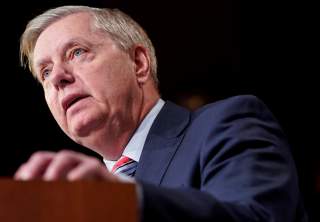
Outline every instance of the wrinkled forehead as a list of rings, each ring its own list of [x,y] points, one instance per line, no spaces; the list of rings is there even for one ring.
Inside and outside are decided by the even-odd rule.
[[[48,41],[50,41],[46,43],[51,43],[53,44],[60,39],[63,38],[70,36],[77,35],[87,35],[92,33],[93,31],[93,25],[92,18],[89,13],[85,13],[81,12],[83,13],[77,13],[66,16],[52,23],[45,28],[40,34],[35,43],[34,50],[35,52],[37,48],[43,42]]]
[[[83,39],[89,41],[98,41],[103,38],[106,39],[106,33],[103,34],[94,27],[92,17],[89,13],[84,13],[80,13],[72,14],[58,20],[51,24],[42,31],[37,40],[34,47],[33,54],[33,68],[35,68],[40,59],[41,60],[52,55],[60,50],[67,44],[71,41],[75,39]]]

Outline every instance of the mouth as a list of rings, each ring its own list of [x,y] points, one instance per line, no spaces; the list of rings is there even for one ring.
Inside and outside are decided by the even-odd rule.
[[[70,95],[66,97],[62,100],[62,105],[64,112],[67,112],[67,110],[79,101],[87,97],[88,97],[88,95],[72,94],[74,95]]]

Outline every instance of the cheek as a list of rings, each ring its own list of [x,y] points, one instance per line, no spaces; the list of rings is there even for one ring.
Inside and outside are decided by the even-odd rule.
[[[53,116],[58,123],[59,125],[63,124],[64,120],[63,115],[63,113],[61,109],[58,101],[58,97],[50,94],[49,93],[45,93],[45,99],[48,106]]]

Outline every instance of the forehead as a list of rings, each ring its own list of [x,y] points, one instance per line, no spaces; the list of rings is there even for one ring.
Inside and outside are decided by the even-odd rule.
[[[43,43],[47,43],[49,42],[53,43],[49,45],[53,45],[54,43],[58,43],[66,38],[70,36],[81,36],[92,35],[93,33],[92,20],[91,16],[87,13],[75,13],[77,14],[72,14],[65,17],[51,24],[46,28],[45,28],[39,36],[36,42],[35,47],[35,52],[37,48],[41,47]],[[55,41],[51,42],[52,40],[56,40]]]
[[[102,34],[96,30],[94,28],[91,15],[85,12],[80,13],[72,14],[65,17],[53,23],[46,28],[40,35],[37,40],[34,49],[33,56],[34,66],[37,61],[55,52],[65,45],[72,39],[82,39],[93,42],[101,40],[101,38],[106,38],[106,35],[102,36]]]

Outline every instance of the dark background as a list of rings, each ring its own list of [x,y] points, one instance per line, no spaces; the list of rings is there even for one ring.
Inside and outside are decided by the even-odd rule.
[[[317,180],[320,169],[317,138],[318,126],[318,108],[319,100],[316,94],[316,75],[320,69],[315,69],[316,59],[312,56],[314,49],[312,25],[312,16],[308,14],[303,6],[283,3],[253,3],[242,4],[238,1],[227,0],[221,1],[151,1],[113,0],[54,1],[46,2],[33,0],[17,4],[13,3],[1,8],[8,13],[1,14],[2,27],[1,34],[2,51],[1,56],[1,92],[2,96],[1,103],[2,148],[0,156],[0,176],[11,176],[20,164],[25,161],[35,150],[56,150],[64,148],[76,149],[94,155],[89,151],[75,144],[67,138],[57,126],[46,106],[41,87],[32,78],[30,73],[19,66],[19,39],[28,20],[49,8],[67,4],[83,4],[93,6],[119,8],[130,15],[145,28],[155,46],[159,65],[158,70],[162,97],[191,108],[231,96],[241,94],[254,94],[263,100],[275,115],[287,134],[298,169],[303,196],[312,221],[319,221],[319,217],[316,213],[319,203],[320,184]]]

